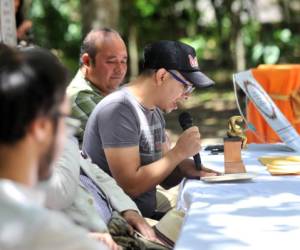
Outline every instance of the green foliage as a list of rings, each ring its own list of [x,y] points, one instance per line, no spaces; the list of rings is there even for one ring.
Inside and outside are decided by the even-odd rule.
[[[78,11],[80,5],[78,0],[55,0],[51,1],[37,0],[32,0],[32,7],[30,13],[30,17],[34,23],[33,30],[35,41],[39,45],[50,49],[54,49],[68,67],[74,72],[77,66],[78,57],[81,38],[81,17]]]
[[[203,0],[121,0],[120,25],[119,29],[127,42],[131,27],[135,27],[137,31],[137,40],[140,58],[142,49],[147,43],[161,39],[175,39],[188,43],[196,49],[200,62],[206,69],[225,68],[234,71],[236,42],[237,33],[241,30],[246,51],[246,67],[254,67],[262,63],[291,63],[300,61],[300,46],[299,21],[297,17],[297,12],[294,8],[289,23],[265,24],[260,23],[250,15],[251,6],[247,5],[245,0],[230,1],[226,0],[206,0],[207,4],[213,7],[215,18],[212,22],[202,24],[199,19],[204,16],[206,10],[198,11],[197,7]],[[80,0],[32,0],[30,16],[34,23],[34,36],[37,44],[44,47],[54,49],[57,53],[73,71],[77,68],[78,55],[81,38],[81,26]]]
[[[255,66],[259,64],[291,63],[300,63],[295,60],[296,51],[299,49],[299,42],[300,38],[299,34],[292,34],[292,31],[288,28],[277,28],[275,29],[271,29],[271,32],[266,33],[262,32],[260,35],[261,39],[258,41],[258,35],[256,35],[257,42],[253,38],[252,43],[246,44],[250,47],[249,50],[251,54],[250,66]]]
[[[166,0],[162,1],[158,0],[137,0],[135,1],[123,1],[121,5],[122,9],[121,13],[126,13],[126,15],[121,14],[121,18],[122,30],[124,35],[128,34],[130,27],[134,25],[137,27],[139,35],[139,45],[141,49],[146,44],[155,40],[164,39],[178,39],[185,36],[190,32],[193,33],[193,26],[197,25],[197,20],[199,16],[199,12],[195,8],[195,0]]]
[[[141,17],[145,18],[150,17],[154,14],[158,6],[159,2],[158,0],[153,0],[147,1],[141,0],[137,0],[135,5],[138,12],[140,13]]]

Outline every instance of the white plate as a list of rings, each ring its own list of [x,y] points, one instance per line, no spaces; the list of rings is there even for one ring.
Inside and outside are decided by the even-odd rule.
[[[253,173],[237,173],[235,174],[225,174],[217,176],[212,176],[202,177],[201,180],[207,182],[221,182],[234,181],[249,180],[255,177],[257,175]]]

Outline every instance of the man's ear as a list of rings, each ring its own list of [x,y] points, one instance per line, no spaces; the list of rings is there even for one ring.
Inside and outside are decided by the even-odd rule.
[[[167,78],[167,70],[163,68],[161,68],[157,70],[155,74],[155,79],[157,84],[160,85],[164,83],[164,82]]]
[[[81,57],[82,63],[86,66],[90,66],[91,64],[91,60],[90,56],[86,53],[84,53]]]
[[[48,118],[44,117],[41,117],[37,118],[29,125],[28,130],[28,134],[29,134],[38,142],[42,142],[46,140],[47,142],[47,138],[51,132],[53,126],[53,122]]]

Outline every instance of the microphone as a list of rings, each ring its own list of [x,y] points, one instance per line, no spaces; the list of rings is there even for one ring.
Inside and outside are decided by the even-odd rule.
[[[185,130],[193,126],[193,121],[191,115],[187,112],[182,112],[179,116],[178,120],[180,125],[181,126],[183,130]],[[193,157],[196,169],[199,170],[201,170],[201,164],[202,166],[200,155],[199,153],[198,153],[193,156]]]

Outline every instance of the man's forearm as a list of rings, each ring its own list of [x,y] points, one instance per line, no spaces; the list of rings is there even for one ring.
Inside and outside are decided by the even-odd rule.
[[[136,197],[145,192],[152,189],[157,185],[161,183],[173,172],[176,167],[183,159],[182,155],[178,154],[173,148],[165,156],[159,160],[144,166],[139,167],[137,171],[134,176],[130,175],[130,181],[126,187],[123,187],[130,196]]]
[[[168,189],[169,189],[179,184],[183,178],[183,176],[177,166],[168,177],[161,183],[160,184],[163,188]]]

